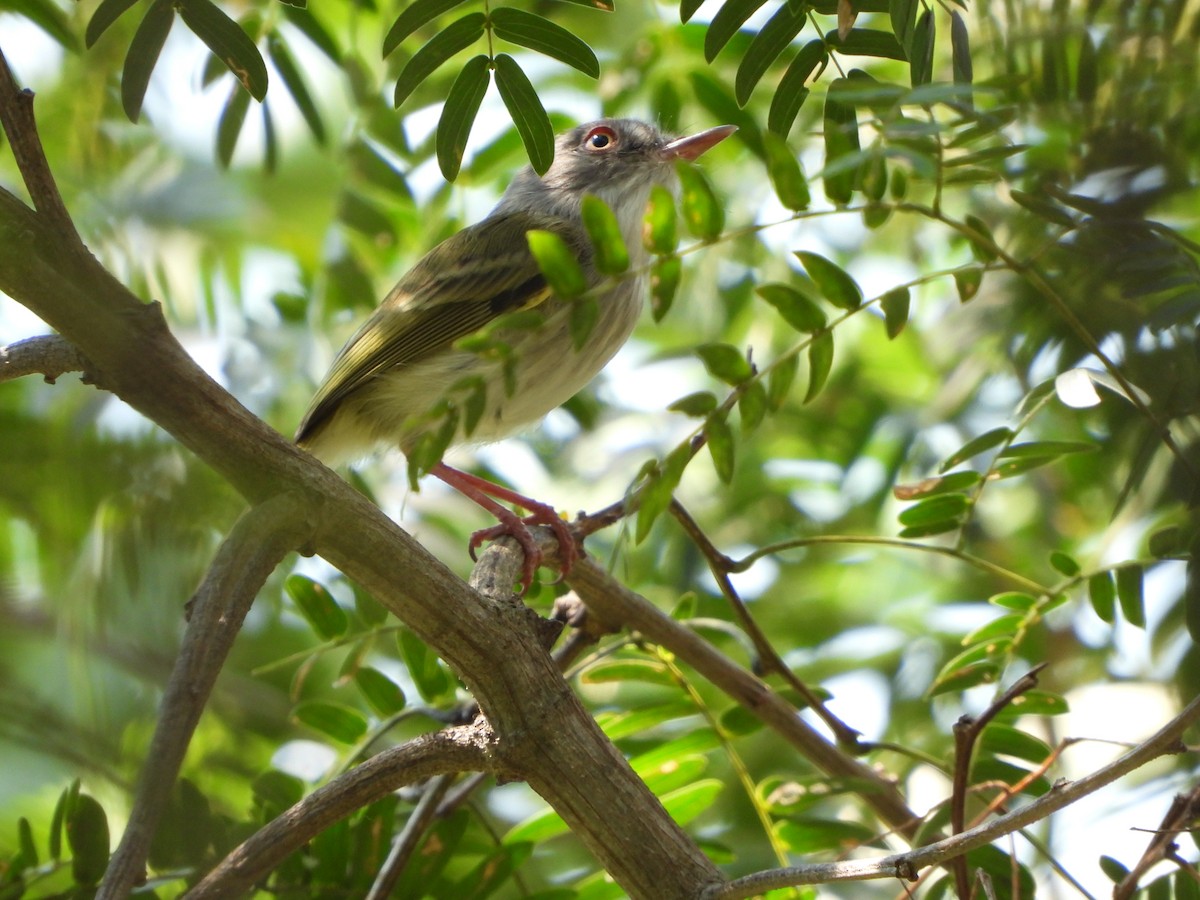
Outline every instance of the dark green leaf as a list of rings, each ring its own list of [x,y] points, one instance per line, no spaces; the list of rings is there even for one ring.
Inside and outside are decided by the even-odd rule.
[[[265,63],[256,45],[243,28],[209,0],[176,0],[176,7],[187,26],[201,39],[214,55],[223,61],[241,84],[255,99],[261,101],[265,98],[268,86],[268,77]]]
[[[121,84],[122,104],[127,117],[134,122],[138,120],[150,77],[174,20],[175,8],[173,0],[155,0],[144,16],[131,42],[125,58]]]
[[[921,15],[916,24],[913,34],[912,47],[909,54],[911,81],[913,87],[930,83],[932,79],[932,75],[936,27],[932,11],[927,9]]]
[[[1098,449],[1096,444],[1086,442],[1064,441],[1037,441],[1012,444],[1004,449],[998,454],[998,458],[1058,458],[1065,455],[1092,452]]]
[[[964,691],[980,685],[993,684],[999,676],[1000,668],[996,662],[986,661],[948,670],[939,675],[928,692],[930,697],[954,691]]]
[[[977,294],[982,282],[983,270],[975,267],[956,270],[953,275],[957,291],[961,302],[965,303],[971,300]]]
[[[346,156],[355,174],[372,185],[406,200],[411,200],[412,194],[403,175],[394,164],[363,138],[359,137],[346,149]]]
[[[796,255],[825,298],[836,307],[847,310],[855,310],[862,304],[863,298],[861,290],[853,279],[841,268],[821,255],[806,251],[796,251]]]
[[[1072,229],[1075,225],[1075,220],[1058,206],[1051,202],[1019,190],[1012,189],[1009,194],[1016,203],[1048,222]]]
[[[278,162],[278,143],[273,119],[268,102],[263,102],[260,107],[263,132],[264,154],[264,170],[269,174],[273,174],[276,170]]]
[[[983,263],[990,263],[996,259],[995,241],[991,231],[983,221],[972,215],[967,215],[963,220],[972,233],[967,236],[976,259]]]
[[[1129,874],[1129,870],[1124,865],[1114,858],[1106,855],[1101,855],[1098,860],[1101,870],[1109,879],[1115,883],[1120,883]]]
[[[1170,557],[1186,553],[1187,549],[1186,532],[1178,526],[1170,526],[1153,532],[1148,539],[1148,550],[1151,556],[1158,558]]]
[[[776,361],[768,371],[767,381],[768,404],[770,409],[777,410],[781,408],[789,394],[799,368],[799,356],[793,353],[783,357]]]
[[[463,2],[463,0],[412,0],[403,10],[392,25],[384,39],[382,56],[386,58],[409,36],[420,27]]]
[[[422,698],[430,703],[454,689],[435,653],[415,634],[406,628],[400,630],[397,640],[401,655]]]
[[[827,60],[827,53],[823,40],[816,39],[809,42],[798,52],[781,79],[772,97],[768,115],[768,130],[781,136],[787,135],[810,91],[804,84],[819,64],[823,67]]]
[[[681,0],[680,5],[680,19],[682,23],[687,23],[703,3],[703,0]]]
[[[982,477],[979,473],[972,470],[967,470],[926,478],[914,484],[896,485],[893,489],[893,494],[898,500],[909,501],[954,491],[963,491],[978,484]]]
[[[718,404],[717,397],[710,391],[699,391],[687,395],[675,401],[668,406],[668,410],[690,416],[703,418],[715,410]]]
[[[651,272],[651,314],[655,322],[661,321],[669,310],[677,292],[682,272],[682,263],[678,256],[665,256],[656,261]]]
[[[700,357],[710,374],[730,385],[742,384],[753,376],[753,370],[745,355],[732,345],[720,343],[709,343],[698,346],[695,352]]]
[[[856,179],[855,168],[840,163],[844,163],[858,154],[860,149],[857,114],[853,104],[845,101],[842,96],[853,88],[848,79],[840,78],[832,81],[827,92],[823,116],[826,173],[823,178],[825,192],[830,201],[838,205],[844,205],[850,202]]]
[[[65,822],[66,837],[72,853],[72,874],[77,885],[88,886],[97,884],[103,876],[108,865],[110,849],[110,837],[106,814],[98,801],[88,795],[79,793],[69,807]]]
[[[1112,573],[1106,571],[1097,573],[1089,577],[1088,581],[1089,597],[1091,604],[1098,617],[1107,623],[1112,624],[1115,619],[1115,603],[1116,593]]]
[[[305,784],[299,778],[275,769],[269,769],[255,778],[251,786],[254,799],[257,806],[271,811],[275,815],[293,806],[304,797]]]
[[[1076,85],[1076,96],[1082,103],[1091,103],[1095,99],[1098,82],[1098,63],[1095,45],[1088,31],[1083,29],[1077,66]]]
[[[103,0],[97,8],[89,21],[85,34],[85,46],[91,48],[108,27],[137,2],[137,0]]]
[[[799,332],[806,333],[815,333],[826,327],[827,322],[825,314],[814,300],[800,291],[789,285],[778,283],[769,283],[755,287],[755,293],[776,309],[788,324]]]
[[[1146,623],[1145,616],[1143,584],[1144,571],[1142,565],[1126,565],[1115,570],[1116,591],[1124,619],[1136,627],[1144,628]]]
[[[465,49],[483,36],[487,17],[481,12],[475,12],[464,16],[447,26],[413,55],[399,75],[394,94],[394,106],[399,107],[418,86],[439,67],[457,53]]]
[[[48,841],[48,852],[51,860],[56,862],[61,860],[63,831],[68,809],[79,789],[79,782],[77,780],[60,794],[55,806],[52,816]]]
[[[346,614],[321,584],[304,575],[292,574],[285,581],[285,590],[315,632],[324,640],[329,640],[339,637],[345,633],[348,627],[348,618]]]
[[[337,212],[338,220],[375,241],[381,244],[394,238],[395,234],[393,223],[386,213],[375,204],[353,190],[345,189],[339,198]]]
[[[675,199],[671,192],[661,185],[655,185],[651,191],[644,222],[643,233],[644,246],[651,252],[657,254],[668,254],[674,252],[678,243],[677,224],[677,212]]]
[[[496,35],[503,39],[551,57],[567,64],[592,78],[598,78],[600,74],[599,61],[590,46],[578,37],[552,21],[541,16],[513,7],[499,7],[492,10],[490,18]]]
[[[831,371],[834,353],[834,344],[832,332],[826,330],[814,336],[808,350],[809,370],[809,381],[803,402],[806,404],[815,398],[823,388]]]
[[[302,33],[329,59],[336,64],[341,65],[343,61],[343,56],[339,45],[329,32],[309,10],[294,4],[286,4],[283,8],[286,19]]]
[[[763,5],[764,0],[726,0],[714,16],[705,31],[704,50],[706,61],[711,63],[728,42],[755,11]]]
[[[893,59],[901,61],[907,61],[906,53],[893,34],[883,31],[852,27],[843,40],[835,29],[824,36],[829,49],[848,55]]]
[[[745,106],[755,86],[768,69],[789,45],[802,28],[807,18],[808,5],[800,2],[784,2],[753,39],[738,68],[735,80],[735,98],[740,106]]]
[[[301,74],[295,64],[290,51],[277,32],[272,32],[267,39],[267,49],[271,60],[300,111],[314,137],[318,143],[324,144],[326,136],[323,122]]]
[[[893,32],[905,52],[906,58],[911,61],[913,57],[913,43],[917,14],[920,8],[920,0],[889,0],[889,11]]]
[[[970,505],[967,497],[960,493],[946,493],[922,500],[899,513],[898,520],[904,526],[922,526],[940,522],[960,521],[967,511]]]
[[[1059,551],[1052,551],[1049,557],[1049,561],[1052,567],[1060,573],[1068,577],[1076,577],[1081,571],[1078,562],[1069,555]]]
[[[880,304],[885,317],[885,327],[889,339],[893,339],[901,333],[907,324],[910,310],[910,290],[906,287],[891,290],[881,298]]]
[[[795,211],[806,209],[810,203],[810,193],[798,158],[788,145],[785,139],[770,131],[763,136],[767,154],[768,171],[777,196],[785,208]]]
[[[309,701],[298,704],[293,711],[294,718],[299,722],[342,743],[353,744],[362,738],[367,732],[368,724],[365,718],[357,711],[344,705],[321,701]]]
[[[34,868],[38,866],[38,855],[29,820],[22,816],[18,820],[18,850],[20,865],[13,865],[18,871],[28,868]]]
[[[593,247],[595,267],[602,273],[608,275],[618,275],[628,270],[631,262],[616,215],[605,201],[593,194],[587,194],[582,198],[581,211],[584,226]]]
[[[355,583],[353,587],[356,612],[364,624],[372,628],[380,625],[387,620],[388,610],[373,597]]]
[[[403,709],[406,704],[406,699],[402,690],[397,684],[377,669],[370,667],[362,667],[357,670],[354,676],[356,685],[374,711],[381,716],[391,716]]]
[[[969,35],[965,21],[958,11],[953,11],[951,15],[951,35],[953,79],[956,84],[971,84],[973,80],[973,68],[969,44]]]
[[[531,82],[513,58],[505,54],[499,54],[495,59],[496,82],[502,99],[521,137],[532,167],[539,174],[545,174],[554,159],[554,131],[548,116]]]
[[[1052,753],[1051,749],[1044,741],[1010,725],[1001,723],[993,723],[984,730],[979,746],[984,753],[1011,756],[1037,765],[1046,761]]]
[[[1200,888],[1191,869],[1181,869],[1176,871],[1172,877],[1173,895],[1174,900],[1200,900]],[[1192,834],[1193,844],[1196,840],[1194,830]]]
[[[490,59],[485,55],[478,55],[467,62],[456,78],[448,94],[439,119],[436,134],[436,153],[440,170],[447,181],[452,182],[457,178],[470,133],[490,81]]]
[[[526,235],[529,247],[552,290],[562,299],[571,299],[582,295],[587,289],[587,281],[578,259],[567,243],[557,233],[541,230],[530,230]]]
[[[1000,427],[991,430],[970,440],[943,462],[939,471],[944,473],[955,466],[971,458],[1011,439],[1013,435],[1012,430],[1006,427]]]
[[[718,414],[712,416],[707,420],[705,428],[707,443],[716,473],[722,482],[727,484],[731,482],[735,469],[735,445],[733,433],[723,415]]]
[[[691,457],[690,448],[685,444],[674,449],[652,473],[641,491],[641,504],[638,509],[635,540],[639,544],[645,539],[655,521],[669,506],[675,490],[678,486],[685,468]]]
[[[234,152],[249,106],[251,95],[236,84],[231,90],[219,120],[216,141],[216,151],[218,160],[222,167],[228,168],[231,163]]]
[[[692,234],[705,241],[711,241],[719,237],[724,228],[724,210],[704,174],[694,166],[680,163],[677,168],[682,188],[682,205],[685,223]]]
[[[585,295],[573,300],[570,308],[569,329],[573,347],[577,351],[582,350],[590,338],[599,319],[599,301],[593,296]]]
[[[767,392],[760,381],[753,381],[747,384],[744,391],[738,400],[738,407],[743,435],[747,434],[754,430],[761,422],[767,410]]]

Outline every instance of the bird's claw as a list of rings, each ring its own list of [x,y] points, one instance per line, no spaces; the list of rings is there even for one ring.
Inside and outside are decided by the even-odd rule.
[[[497,525],[477,531],[470,537],[469,550],[472,560],[476,559],[476,551],[484,542],[492,541],[504,536],[511,536],[518,542],[524,554],[524,563],[521,583],[523,593],[529,590],[535,573],[542,562],[543,554],[530,530],[530,525],[545,525],[551,528],[559,544],[560,575],[553,583],[557,584],[568,574],[580,555],[580,547],[568,524],[550,506],[533,510],[532,514],[523,518],[506,510],[504,514],[496,513],[500,521]]]

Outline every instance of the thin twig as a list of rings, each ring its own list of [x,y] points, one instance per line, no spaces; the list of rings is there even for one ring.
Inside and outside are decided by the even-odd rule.
[[[385,900],[389,897],[425,833],[437,816],[440,803],[453,781],[453,774],[435,776],[425,787],[421,797],[405,824],[401,832],[394,841],[388,856],[378,872],[365,900]]]
[[[1113,900],[1127,900],[1138,891],[1140,879],[1159,861],[1179,861],[1194,876],[1196,870],[1178,856],[1177,836],[1192,829],[1200,813],[1200,784],[1186,794],[1175,796],[1159,827],[1155,832],[1138,862],[1113,889]]]

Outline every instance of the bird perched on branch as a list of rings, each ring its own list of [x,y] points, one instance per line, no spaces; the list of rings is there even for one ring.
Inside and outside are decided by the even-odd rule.
[[[642,306],[646,285],[642,222],[652,187],[676,185],[675,162],[695,159],[737,129],[727,125],[673,140],[648,123],[630,119],[601,119],[558,136],[553,164],[542,177],[528,167],[516,176],[491,214],[436,246],[406,274],[338,354],[296,432],[295,441],[331,466],[359,458],[382,445],[397,447],[412,459],[433,445],[428,471],[493,513],[501,524],[472,535],[471,552],[484,540],[511,533],[525,550],[524,587],[528,588],[541,557],[527,525],[550,525],[559,540],[562,569],[567,572],[579,552],[569,528],[551,507],[440,462],[441,450],[453,442],[496,440],[537,421],[583,388],[605,365],[630,336]],[[572,300],[555,296],[532,253],[526,235],[533,231],[555,234],[576,258],[595,303],[595,320],[579,347],[572,333]],[[597,270],[580,208],[587,194],[598,196],[613,211],[632,261],[628,275],[609,280]],[[522,519],[498,501],[515,504],[531,514]],[[486,334],[484,350],[471,339]]]

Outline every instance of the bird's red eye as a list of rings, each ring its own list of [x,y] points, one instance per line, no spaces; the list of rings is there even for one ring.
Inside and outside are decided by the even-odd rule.
[[[594,152],[607,152],[615,148],[618,142],[617,134],[613,129],[607,126],[598,126],[591,129],[584,138],[583,145],[587,150]]]

